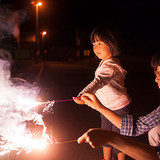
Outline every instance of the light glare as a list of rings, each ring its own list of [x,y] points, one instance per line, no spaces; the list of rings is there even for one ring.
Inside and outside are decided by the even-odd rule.
[[[37,5],[40,6],[42,5],[42,2],[38,2]]]
[[[46,35],[47,34],[45,30],[44,32],[43,30],[42,35]]]

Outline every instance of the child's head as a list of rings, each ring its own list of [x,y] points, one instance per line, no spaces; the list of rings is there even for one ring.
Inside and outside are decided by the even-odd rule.
[[[118,45],[116,40],[112,34],[104,27],[99,27],[95,28],[92,32],[90,37],[91,43],[93,43],[97,41],[102,41],[108,46],[113,57],[119,56],[120,53]]]

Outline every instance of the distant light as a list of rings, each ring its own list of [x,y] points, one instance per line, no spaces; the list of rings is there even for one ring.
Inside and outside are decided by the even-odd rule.
[[[35,5],[40,6],[42,5],[42,2],[39,2]]]
[[[46,35],[47,33],[48,32],[44,31],[43,30],[42,35]]]
[[[31,4],[34,6],[37,6],[38,7],[42,5],[42,1],[40,0],[31,0]]]

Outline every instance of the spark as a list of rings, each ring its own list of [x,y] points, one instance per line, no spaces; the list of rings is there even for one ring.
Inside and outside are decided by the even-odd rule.
[[[46,102],[41,102],[37,100],[37,96],[40,90],[37,86],[30,84],[20,79],[15,78],[13,83],[11,80],[11,74],[9,70],[9,65],[7,61],[0,60],[0,117],[0,156],[2,156],[7,153],[8,153],[12,150],[16,150],[18,155],[23,151],[27,153],[35,149],[44,150],[48,144],[52,144],[52,141],[46,131],[47,129],[44,123],[42,114],[38,113],[39,107],[44,107],[43,111],[48,112],[52,111],[53,106],[55,102],[73,101],[73,99],[60,100],[54,101],[54,100]],[[37,126],[40,126],[40,131],[32,129]],[[33,127],[27,123],[31,121],[34,124]]]
[[[43,115],[38,112],[38,108],[37,106],[41,104],[37,100],[37,96],[40,90],[40,88],[32,84],[27,83],[27,82],[17,78],[12,81],[10,72],[9,63],[8,61],[4,61],[0,59],[0,115],[0,157],[8,153],[12,150],[16,150],[19,155],[23,149],[27,153],[35,149],[39,149],[44,150],[48,144],[53,143],[46,132],[46,127],[43,120]],[[33,123],[33,127],[27,123],[31,121]],[[38,131],[36,126],[40,126]]]

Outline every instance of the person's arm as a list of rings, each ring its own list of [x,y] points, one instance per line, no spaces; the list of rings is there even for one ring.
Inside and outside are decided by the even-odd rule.
[[[99,101],[94,94],[84,93],[82,97],[82,99],[86,105],[87,105],[96,110],[102,114],[112,123],[120,129],[120,133],[123,135],[132,136],[138,136],[147,132],[151,129],[160,124],[160,117],[159,119],[160,111],[160,106],[156,109],[147,115],[146,116],[142,116],[137,119],[136,118],[135,122],[132,115],[122,116],[122,117],[118,115],[112,111],[103,106]]]
[[[82,97],[82,99],[85,103],[87,105],[96,110],[102,114],[112,123],[117,127],[120,129],[121,127],[121,123],[122,119],[121,116],[118,115],[112,111],[102,105],[99,100],[98,100],[94,94],[84,93]]]
[[[160,106],[148,114],[137,118],[138,119],[134,119],[132,115],[122,116],[122,124],[120,132],[121,134],[129,136],[138,136],[147,132],[153,128],[159,125],[160,125],[160,116],[159,118],[160,112]]]
[[[114,74],[114,70],[113,67],[109,67],[108,65],[104,64],[99,68],[98,67],[99,72],[98,70],[98,74],[96,74],[94,79],[79,93],[77,97],[73,97],[74,101],[78,104],[84,104],[84,101],[83,101],[81,96],[85,93],[92,93],[92,94],[96,92],[98,90],[102,88],[109,83],[111,79],[112,79]]]
[[[84,142],[89,143],[93,149],[94,148],[99,147],[105,144],[109,144],[126,154],[135,159],[140,160],[150,160],[152,159],[157,160],[159,159],[157,154],[153,147],[149,146],[149,145],[138,142],[133,140],[128,137],[124,136],[112,131],[110,131],[99,129],[90,129],[80,137],[78,138],[77,142],[80,144]]]

